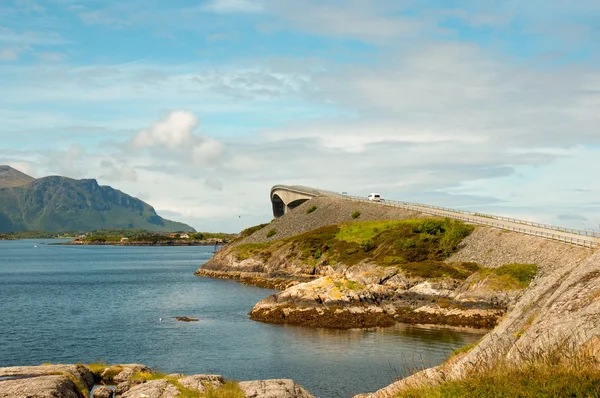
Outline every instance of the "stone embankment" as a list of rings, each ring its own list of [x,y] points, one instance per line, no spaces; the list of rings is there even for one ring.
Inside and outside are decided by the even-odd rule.
[[[177,374],[166,375],[154,373],[146,366],[137,364],[105,365],[94,364],[90,365],[50,365],[0,368],[0,398],[84,398],[92,396],[96,398],[164,398],[216,396],[225,396],[235,398],[313,398],[310,393],[289,379],[260,380],[235,383],[226,380],[220,375],[199,374],[188,376]]]

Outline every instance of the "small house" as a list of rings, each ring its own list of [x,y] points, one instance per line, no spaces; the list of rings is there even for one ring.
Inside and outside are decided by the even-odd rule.
[[[182,239],[189,239],[189,235],[186,233],[184,233],[179,236]]]
[[[122,237],[120,240],[121,243],[126,242],[130,239],[126,237]]]

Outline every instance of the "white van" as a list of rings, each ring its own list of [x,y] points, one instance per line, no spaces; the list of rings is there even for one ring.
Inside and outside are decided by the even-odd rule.
[[[378,193],[370,193],[368,197],[368,200],[376,202],[380,202],[381,200],[380,194]]]

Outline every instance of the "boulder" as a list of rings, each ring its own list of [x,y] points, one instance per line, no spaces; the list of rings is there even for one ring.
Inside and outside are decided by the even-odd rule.
[[[35,376],[11,379],[0,381],[0,398],[81,398],[77,387],[70,377],[63,375],[41,375]]]
[[[112,398],[113,396],[113,390],[105,386],[102,386],[95,388],[93,394],[93,398]]]
[[[94,379],[92,373],[85,366],[79,365],[43,365],[41,366],[21,366],[0,368],[0,377],[17,376],[30,376],[53,375],[65,375],[71,377],[74,382],[83,386],[89,390],[94,386]]]
[[[198,391],[202,393],[206,390],[205,383],[210,383],[216,388],[223,386],[225,381],[222,375],[216,375],[199,374],[180,378],[178,381],[182,386],[190,389]]]
[[[134,386],[123,394],[121,398],[138,398],[142,397],[149,398],[174,398],[179,397],[180,393],[177,388],[166,380],[153,380]]]
[[[113,378],[113,381],[117,383],[123,383],[121,382],[129,381],[132,376],[136,373],[141,372],[145,372],[150,373],[151,369],[144,365],[138,364],[124,364],[119,366],[123,367],[123,370]]]
[[[314,398],[314,396],[290,379],[274,379],[272,380],[263,380],[240,382],[239,387],[248,398]]]

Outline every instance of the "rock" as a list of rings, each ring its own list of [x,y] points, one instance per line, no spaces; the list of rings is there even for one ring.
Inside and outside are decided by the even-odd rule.
[[[67,375],[40,375],[38,376],[28,377],[24,378],[0,381],[0,398],[81,398],[75,383]]]
[[[118,396],[122,395],[129,390],[132,386],[133,385],[131,381],[126,381],[118,384],[115,388],[115,395]]]
[[[93,393],[93,398],[112,398],[113,396],[113,390],[105,386],[100,386],[95,389]]]
[[[225,382],[223,376],[217,375],[198,374],[181,378],[178,381],[182,386],[196,391],[203,392],[206,390],[204,383],[208,383],[212,384],[216,388],[221,387]]]
[[[290,379],[274,379],[272,380],[264,380],[240,382],[239,386],[248,398],[312,398],[314,396]]]
[[[75,382],[88,389],[88,390],[92,388],[94,384],[94,379],[92,373],[85,367],[81,365],[44,365],[40,366],[24,366],[0,368],[0,377],[9,376],[55,375],[60,374],[70,376],[73,380]]]
[[[121,372],[114,377],[113,380],[116,383],[121,383],[129,380],[135,373],[142,372],[150,373],[151,369],[144,365],[138,364],[124,364],[122,365],[118,365],[124,368]]]
[[[177,398],[180,394],[177,388],[166,380],[152,380],[135,386],[134,386],[122,395],[122,398],[139,398],[144,396],[147,398]]]
[[[184,316],[185,317],[175,317],[176,320],[180,322],[196,322],[200,320],[197,318],[188,317]]]

